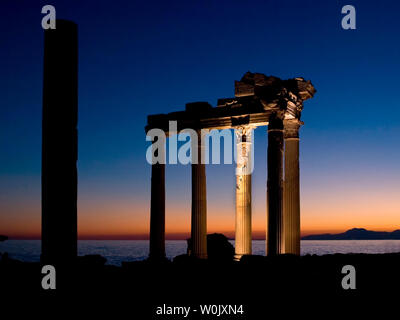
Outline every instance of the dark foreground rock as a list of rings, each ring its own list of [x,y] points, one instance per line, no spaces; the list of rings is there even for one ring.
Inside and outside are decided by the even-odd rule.
[[[3,235],[0,235],[0,242],[7,240],[8,240],[8,237]]]
[[[219,233],[207,234],[207,248],[208,260],[214,262],[223,262],[232,261],[234,257],[235,251],[234,246],[230,243],[228,238],[224,235]],[[192,243],[191,239],[188,239],[187,242],[188,247],[186,252],[190,253],[192,250]]]
[[[253,256],[244,256],[240,262],[220,262],[194,259],[186,256],[177,257],[173,262],[166,260],[160,263],[144,261],[126,263],[121,267],[106,265],[101,257],[80,258],[75,264],[67,266],[56,266],[57,274],[57,290],[43,290],[41,286],[42,276],[40,263],[24,263],[7,258],[0,261],[0,274],[1,292],[9,297],[16,295],[19,302],[25,295],[29,300],[38,298],[43,302],[52,297],[58,301],[69,301],[73,297],[77,304],[86,301],[89,297],[97,301],[93,311],[101,311],[109,308],[134,313],[133,319],[183,319],[183,317],[155,317],[156,307],[164,304],[197,307],[201,304],[232,305],[242,305],[246,313],[245,317],[199,317],[192,315],[193,319],[260,319],[260,315],[270,315],[270,309],[285,308],[285,312],[310,312],[310,309],[303,309],[304,305],[322,303],[338,306],[342,303],[353,305],[357,300],[364,297],[383,296],[391,292],[397,292],[400,284],[400,254],[365,255],[361,254],[337,254],[322,256],[305,256],[301,257],[286,255],[273,257]],[[341,285],[344,275],[341,268],[346,265],[353,265],[356,270],[356,290],[344,290]],[[75,302],[71,307],[76,308]]]

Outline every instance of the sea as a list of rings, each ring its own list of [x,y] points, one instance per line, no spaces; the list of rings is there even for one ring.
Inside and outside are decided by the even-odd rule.
[[[80,240],[78,243],[78,255],[99,254],[107,259],[107,264],[120,266],[122,262],[137,261],[147,259],[149,251],[149,240]],[[372,254],[400,252],[400,240],[303,240],[301,243],[301,255],[313,254],[320,255],[339,253],[367,253]],[[8,253],[9,257],[19,260],[29,262],[35,262],[40,260],[41,240],[8,240],[0,243],[0,253]],[[173,259],[175,256],[186,253],[188,243],[184,240],[166,240],[166,254],[169,259]],[[260,255],[265,255],[265,240],[255,240],[252,242],[253,254]],[[230,241],[234,246],[234,240]]]

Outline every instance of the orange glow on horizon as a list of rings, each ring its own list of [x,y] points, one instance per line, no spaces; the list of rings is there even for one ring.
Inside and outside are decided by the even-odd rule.
[[[316,185],[312,190],[303,190],[302,194],[301,217],[301,236],[312,234],[327,233],[340,233],[352,228],[363,228],[376,231],[392,231],[400,228],[400,200],[396,186],[382,189],[363,186],[362,190],[349,187]],[[96,197],[91,199],[80,199],[78,207],[78,234],[80,239],[148,239],[149,229],[149,199],[134,200],[130,199],[103,199]],[[10,205],[0,205],[0,212],[7,212],[7,217],[0,215],[0,233],[13,238],[40,238],[41,229],[40,202],[33,201],[29,203],[14,203]],[[166,239],[187,239],[190,235],[190,198],[172,202],[167,199],[166,208]],[[234,237],[235,220],[234,205],[234,200],[230,203],[219,203],[217,199],[211,199],[216,195],[210,195],[207,218],[208,233],[222,233],[230,238]],[[266,218],[265,207],[256,201],[253,205],[253,239],[265,239]]]
[[[92,211],[80,214],[78,220],[78,235],[79,239],[93,239],[104,240],[108,239],[145,240],[149,238],[149,215],[133,215],[130,208],[114,210],[115,208],[111,211],[119,214],[110,214],[109,210],[97,211],[95,218]],[[316,219],[312,212],[309,214],[303,214],[301,224],[301,236],[313,234],[330,233],[340,233],[352,228],[363,228],[376,231],[392,231],[400,228],[399,224],[391,223],[392,219],[382,219],[378,221],[372,217],[365,215],[365,219],[359,219],[359,217],[346,217],[346,214],[335,214],[341,217],[340,223],[333,220],[331,215],[322,216]],[[15,239],[40,239],[41,227],[40,212],[34,215],[31,219],[14,219],[6,221],[0,221],[0,233]],[[187,214],[175,212],[168,216],[168,211],[166,214],[166,240],[182,239],[186,239],[190,237],[190,212]],[[217,216],[210,213],[208,215],[208,233],[222,233],[229,238],[234,238],[234,225],[235,227],[234,215],[229,213],[228,220],[226,215],[222,214]],[[261,213],[254,213],[263,217],[253,219],[253,239],[265,239],[265,216]]]

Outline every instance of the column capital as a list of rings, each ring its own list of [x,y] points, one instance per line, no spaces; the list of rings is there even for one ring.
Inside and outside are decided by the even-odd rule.
[[[285,139],[289,139],[293,138],[295,139],[299,139],[299,131],[300,127],[305,123],[297,119],[287,119],[283,121],[284,129],[284,137]]]
[[[252,144],[253,138],[252,140],[254,126],[241,126],[235,127],[236,143],[236,161],[237,165],[236,170],[236,175],[241,176],[241,175],[250,174],[253,170],[254,162],[253,164]]]
[[[250,140],[253,132],[253,130],[257,128],[257,126],[251,125],[242,125],[233,127],[235,130],[236,137],[239,139],[243,137],[243,136],[245,137],[244,139]],[[242,142],[247,142],[245,141],[239,141]]]

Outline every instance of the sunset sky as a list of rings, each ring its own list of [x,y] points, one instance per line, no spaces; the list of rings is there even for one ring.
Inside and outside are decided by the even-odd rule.
[[[95,6],[88,1],[51,1],[56,8],[58,17],[75,21],[79,28],[79,96],[78,229],[80,238],[142,239],[148,237],[151,169],[144,156],[147,146],[144,129],[147,115],[183,110],[186,102],[207,101],[215,105],[218,98],[234,96],[234,80],[239,80],[246,71],[258,72],[286,79],[301,76],[312,81],[317,91],[315,97],[305,103],[302,119],[305,123],[301,130],[301,233],[341,232],[354,227],[391,231],[400,228],[400,49],[398,19],[400,4],[394,1],[350,1],[357,11],[357,30],[341,29],[341,9],[349,1],[241,1],[237,0],[167,1],[97,1]],[[41,8],[49,1],[1,0],[0,11],[5,13],[0,24],[0,233],[16,238],[39,238],[41,230],[41,126],[42,104],[43,37]],[[221,232],[232,237],[234,228],[235,174],[234,165],[207,165],[208,232]],[[191,166],[169,165],[166,169],[166,238],[186,238],[190,233],[191,182]],[[266,219],[266,162],[267,140],[266,126],[255,130],[255,169],[253,173],[253,231],[256,238],[264,238]]]

